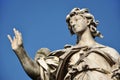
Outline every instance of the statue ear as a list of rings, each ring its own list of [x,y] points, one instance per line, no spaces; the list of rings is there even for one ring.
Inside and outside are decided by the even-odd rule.
[[[93,19],[86,19],[87,21],[87,25],[91,25],[90,24],[92,20]]]

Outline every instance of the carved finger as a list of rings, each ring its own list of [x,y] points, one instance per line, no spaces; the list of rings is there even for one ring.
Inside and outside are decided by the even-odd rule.
[[[18,39],[18,33],[16,29],[14,27],[13,29],[15,36],[15,38]]]
[[[19,39],[19,35],[20,37],[19,33],[19,32],[20,31],[16,30],[16,38]]]
[[[17,29],[13,28],[14,35],[16,36],[16,30]]]
[[[23,41],[22,40],[22,34],[20,32],[19,40]]]
[[[18,40],[21,41],[22,41],[22,37],[21,33],[17,30],[16,31]]]
[[[7,35],[8,39],[9,39],[10,43],[12,43],[12,39],[10,35]]]

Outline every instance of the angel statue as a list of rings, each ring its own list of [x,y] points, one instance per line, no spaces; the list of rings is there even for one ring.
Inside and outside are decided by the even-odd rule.
[[[10,35],[8,35],[8,38],[11,44],[13,50],[17,56],[24,70],[28,75],[31,79],[36,80],[120,80],[120,56],[118,52],[114,49],[110,47],[100,44],[99,43],[95,41],[95,37],[103,37],[101,33],[97,29],[98,22],[95,20],[94,16],[90,13],[88,9],[84,8],[83,9],[77,8],[75,8],[71,10],[71,12],[67,15],[66,19],[67,25],[68,23],[68,28],[71,34],[74,35],[74,33],[77,37],[76,44],[74,45],[65,45],[63,49],[52,51],[51,51],[47,48],[42,48],[36,52],[35,59],[33,60],[29,57],[24,48],[22,36],[20,32],[14,28],[13,30],[15,35],[16,36],[12,39]]]

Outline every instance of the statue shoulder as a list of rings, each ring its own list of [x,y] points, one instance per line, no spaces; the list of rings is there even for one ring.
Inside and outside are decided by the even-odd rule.
[[[103,47],[105,48],[101,48],[101,50],[108,54],[112,57],[117,60],[118,59],[120,55],[119,55],[118,51],[111,47],[107,46]]]
[[[52,51],[50,55],[54,56],[58,56],[58,57],[62,55],[66,52],[66,50],[71,48],[73,46],[69,44],[66,44],[63,49],[59,49],[59,50]]]

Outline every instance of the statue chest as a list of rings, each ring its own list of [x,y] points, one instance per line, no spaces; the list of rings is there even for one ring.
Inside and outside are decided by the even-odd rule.
[[[70,66],[75,66],[75,64],[78,68],[82,69],[81,68],[87,65],[89,68],[100,68],[104,69],[111,70],[111,67],[108,61],[106,60],[109,60],[105,58],[107,57],[102,56],[101,53],[96,53],[94,52],[88,53],[81,50],[80,51],[72,55],[68,63],[69,66],[72,67]],[[88,54],[90,55],[87,55]],[[88,56],[85,56],[86,55]]]

